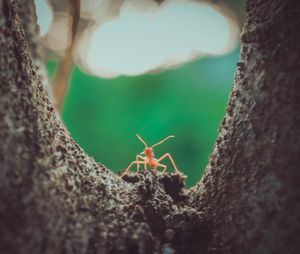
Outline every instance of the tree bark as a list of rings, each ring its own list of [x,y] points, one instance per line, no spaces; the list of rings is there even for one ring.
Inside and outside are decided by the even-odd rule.
[[[299,163],[299,116],[297,109],[299,98],[298,84],[300,80],[299,64],[300,48],[300,35],[299,2],[294,0],[249,0],[246,7],[247,19],[242,36],[241,59],[239,63],[225,116],[220,127],[220,133],[204,175],[199,183],[189,190],[185,190],[183,179],[177,174],[159,175],[147,170],[137,176],[129,175],[123,180],[87,155],[72,139],[57,115],[35,66],[39,64],[34,55],[30,55],[27,41],[19,15],[28,15],[20,11],[14,0],[0,0],[0,141],[0,253],[204,253],[300,253],[298,240],[300,217],[299,209],[300,193],[298,185],[300,180]]]
[[[211,240],[209,241],[208,252],[215,253],[299,253],[300,213],[299,205],[300,197],[299,181],[300,181],[299,161],[300,141],[300,117],[297,109],[299,104],[300,62],[300,38],[299,34],[300,24],[300,1],[260,1],[248,0],[246,6],[247,20],[241,35],[242,44],[241,49],[241,56],[235,76],[235,81],[230,96],[226,114],[221,124],[219,137],[216,142],[204,175],[199,183],[190,192],[190,204],[203,210],[209,223]]]
[[[25,39],[27,43],[30,55],[34,65],[35,65],[38,76],[39,75],[43,82],[42,82],[46,89],[49,95],[52,96],[52,90],[50,82],[47,74],[45,54],[44,47],[42,44],[41,38],[39,35],[39,31],[40,29],[37,23],[37,18],[34,0],[16,0],[18,7],[18,15],[22,23],[22,27],[24,31],[25,35]]]

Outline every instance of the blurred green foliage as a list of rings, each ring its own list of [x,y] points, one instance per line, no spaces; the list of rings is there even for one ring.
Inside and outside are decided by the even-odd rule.
[[[230,54],[224,56],[201,59],[187,64],[177,69],[165,71],[159,74],[150,74],[133,77],[120,77],[112,79],[103,79],[85,74],[77,68],[73,71],[70,89],[64,104],[63,119],[72,136],[85,150],[88,154],[114,171],[123,170],[135,159],[135,155],[143,151],[144,146],[135,135],[139,133],[149,146],[161,140],[169,135],[176,135],[175,139],[171,139],[154,148],[157,158],[168,152],[172,155],[179,170],[188,176],[186,183],[187,187],[194,185],[201,177],[206,166],[216,138],[221,120],[225,113],[228,97],[232,85],[236,63],[239,58],[239,48]],[[57,62],[48,62],[48,69],[51,77],[53,78],[57,66]],[[167,164],[169,172],[174,170],[167,159],[161,162]],[[133,166],[131,170],[137,170]]]

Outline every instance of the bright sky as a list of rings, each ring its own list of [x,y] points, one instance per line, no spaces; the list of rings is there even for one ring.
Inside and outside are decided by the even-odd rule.
[[[227,53],[234,49],[237,43],[238,33],[233,27],[233,23],[228,21],[229,20],[210,6],[187,0],[166,0],[160,6],[154,0],[125,0],[120,11],[120,15],[110,21],[93,27],[85,32],[79,43],[79,49],[77,57],[79,65],[88,72],[101,77],[110,78],[116,77],[120,75],[139,75],[144,73],[156,71],[174,67],[195,59],[208,55],[219,55]],[[41,2],[44,0],[35,0]]]
[[[40,34],[41,36],[45,36],[49,29],[53,19],[53,13],[51,9],[47,3],[46,4],[45,0],[34,0],[36,6],[36,10],[38,18],[38,23],[40,27]]]

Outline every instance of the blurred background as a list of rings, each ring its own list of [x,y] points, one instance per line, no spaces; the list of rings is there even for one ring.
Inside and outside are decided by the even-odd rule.
[[[218,133],[218,129],[226,108],[228,97],[233,81],[236,63],[239,59],[239,34],[244,21],[244,0],[214,0],[200,1],[178,0],[166,1],[156,0],[82,0],[76,41],[72,55],[73,64],[69,79],[70,84],[62,106],[62,119],[73,137],[88,154],[115,172],[126,169],[137,154],[143,151],[145,145],[137,139],[136,134],[140,135],[149,146],[172,134],[176,137],[154,148],[157,159],[169,151],[179,170],[188,176],[186,186],[191,187],[201,178]],[[42,41],[47,53],[47,66],[50,78],[54,83],[58,67],[70,46],[70,30],[74,14],[74,1],[64,0],[49,1],[35,0]],[[166,158],[162,163],[168,165],[168,171],[174,171],[172,166]]]

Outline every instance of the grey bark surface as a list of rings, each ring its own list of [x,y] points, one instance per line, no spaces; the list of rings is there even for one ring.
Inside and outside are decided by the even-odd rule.
[[[36,68],[37,73],[42,80],[45,87],[49,95],[52,96],[51,84],[48,77],[46,67],[46,61],[44,48],[41,37],[40,38],[39,33],[40,29],[37,23],[37,18],[34,0],[16,0],[18,6],[18,10],[19,14],[18,15],[22,23],[22,25],[25,35],[25,39],[27,43],[31,58]]]
[[[0,253],[176,253],[247,253],[300,253],[298,240],[299,230],[299,183],[300,179],[299,164],[299,120],[298,107],[300,74],[299,70],[300,40],[299,33],[300,21],[299,2],[290,0],[247,1],[247,19],[242,36],[241,59],[239,63],[225,116],[220,128],[220,132],[204,176],[196,186],[185,191],[183,179],[175,174],[158,175],[148,171],[136,176],[130,175],[121,179],[90,157],[75,143],[58,117],[36,68],[38,56],[30,55],[31,41],[25,35],[29,28],[20,21],[19,14],[24,15],[29,12],[21,12],[14,0],[0,0],[0,206]]]
[[[300,205],[300,162],[299,158],[300,146],[300,117],[299,113],[300,55],[300,1],[257,1],[249,0],[246,5],[247,21],[241,36],[242,43],[241,50],[241,56],[235,76],[235,81],[230,96],[225,116],[221,124],[220,133],[216,142],[204,175],[199,183],[190,192],[190,205],[202,209],[210,223],[211,237],[208,252],[215,253],[300,253],[299,243]]]

